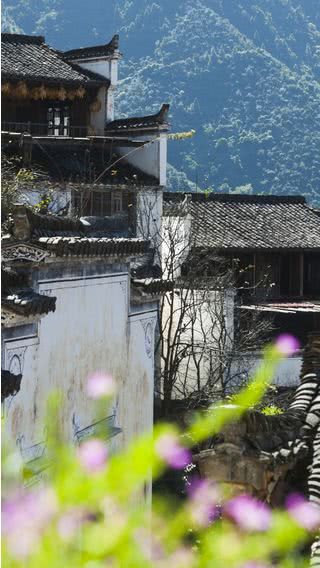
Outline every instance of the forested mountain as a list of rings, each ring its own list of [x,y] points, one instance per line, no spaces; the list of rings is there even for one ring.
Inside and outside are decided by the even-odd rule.
[[[30,33],[43,33],[50,44],[62,49],[108,41],[114,32],[119,32],[124,59],[121,65],[121,85],[118,101],[118,114],[129,115],[158,111],[162,102],[171,102],[171,121],[173,131],[196,129],[195,137],[182,141],[171,142],[169,152],[171,189],[199,188],[220,191],[251,191],[257,193],[304,194],[320,206],[320,0],[164,0],[153,2],[149,0],[90,0],[5,0],[3,10],[3,28]]]

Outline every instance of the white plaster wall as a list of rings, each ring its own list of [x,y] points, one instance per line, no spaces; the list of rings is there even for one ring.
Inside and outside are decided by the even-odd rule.
[[[90,59],[86,60],[82,59],[78,60],[74,60],[74,64],[75,63],[84,69],[97,73],[106,78],[110,80],[110,82],[112,78],[113,83],[117,81],[117,75],[115,71],[114,65],[112,65],[112,60],[109,58],[98,58],[94,59]]]
[[[161,266],[161,253],[162,243],[161,228],[162,218],[163,196],[162,190],[161,188],[153,190],[145,189],[137,191],[136,198],[136,214],[137,218],[136,223],[136,227],[137,237],[141,237],[145,239],[151,239],[155,254],[154,263]]]
[[[160,182],[160,159],[159,140],[155,140],[145,145],[138,148],[134,152],[132,147],[121,146],[117,147],[117,152],[122,156],[126,156],[126,161],[130,164],[139,169],[148,175],[153,176]],[[162,141],[162,146],[164,143]]]
[[[191,218],[190,214],[182,217],[175,217],[171,216],[162,218],[161,232],[162,250],[162,268],[164,278],[179,278],[181,274],[181,267],[190,252],[190,240]],[[174,243],[174,247],[171,246],[172,242]]]
[[[164,304],[162,312],[162,328],[164,332],[163,344],[164,356],[168,356],[168,342],[171,346],[175,338],[178,327],[185,330],[180,333],[178,342],[180,353],[184,348],[184,356],[180,362],[176,384],[173,392],[175,398],[181,398],[190,394],[198,388],[198,379],[201,388],[205,386],[210,376],[210,369],[223,369],[222,360],[220,354],[224,345],[227,356],[228,344],[231,348],[233,336],[233,318],[234,294],[230,289],[223,292],[213,291],[198,291],[177,289],[168,301],[168,295],[164,300]],[[171,311],[172,299],[174,303]],[[199,374],[196,366],[199,365]],[[170,329],[171,340],[169,336]],[[220,387],[220,383],[216,385]]]
[[[294,387],[298,385],[300,381],[299,379],[302,363],[302,356],[298,354],[287,358],[283,358],[279,363],[272,381],[276,386],[283,386]],[[233,363],[231,371],[234,376],[238,376],[240,381],[245,380],[253,376],[255,371],[262,362],[262,357],[260,352],[243,354],[243,356]]]
[[[129,332],[128,371],[124,387],[121,392],[119,411],[119,419],[124,431],[124,435],[123,442],[126,444],[135,437],[140,434],[149,429],[153,421],[153,402],[154,380],[154,333],[157,315],[156,312],[148,312],[140,314],[132,314],[129,318]]]
[[[113,449],[121,447],[136,435],[146,429],[152,429],[154,364],[149,349],[154,340],[155,313],[137,314],[129,318],[129,282],[128,273],[114,273],[100,277],[76,278],[64,281],[41,281],[39,287],[40,293],[57,296],[56,311],[42,318],[38,330],[38,335],[31,340],[24,339],[5,342],[5,368],[10,368],[10,360],[15,354],[21,361],[21,370],[23,375],[20,392],[6,404],[6,427],[15,442],[21,440],[24,449],[46,440],[43,425],[46,414],[46,401],[51,390],[61,390],[64,396],[64,405],[61,424],[66,439],[73,441],[75,432],[91,425],[95,420],[95,404],[86,396],[86,382],[89,374],[99,369],[111,373],[117,383],[118,391],[110,409],[106,408],[105,417],[116,414],[115,424],[124,431],[112,440]],[[145,321],[151,325],[146,330]]]
[[[83,60],[74,60],[79,66],[90,71],[97,73],[110,80],[110,85],[105,98],[104,113],[104,122],[112,121],[114,118],[114,95],[118,80],[118,63],[119,55],[118,53],[112,58],[103,58]]]
[[[94,111],[90,110],[90,122],[91,134],[103,136],[104,134],[105,122],[106,124],[107,92],[108,94],[106,87],[102,87],[98,90],[97,99],[100,104],[100,108],[98,111]]]

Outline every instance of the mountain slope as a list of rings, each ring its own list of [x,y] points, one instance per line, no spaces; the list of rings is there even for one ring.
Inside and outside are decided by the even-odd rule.
[[[211,188],[217,191],[248,191],[279,194],[296,193],[306,195],[314,203],[320,204],[320,85],[320,34],[319,30],[320,10],[318,0],[200,0],[192,1],[164,0],[160,3],[141,0],[115,2],[111,13],[107,11],[103,0],[91,0],[89,11],[87,1],[35,0],[8,0],[5,5],[7,17],[27,33],[45,33],[49,43],[64,49],[76,46],[106,41],[114,32],[121,31],[121,47],[125,57],[121,65],[121,82],[117,109],[122,115],[157,111],[163,101],[170,101],[172,110],[171,121],[173,130],[196,130],[195,138],[171,143],[169,151],[171,189]]]

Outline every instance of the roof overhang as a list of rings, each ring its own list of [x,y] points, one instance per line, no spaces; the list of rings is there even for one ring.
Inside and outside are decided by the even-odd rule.
[[[304,313],[320,313],[320,300],[317,302],[308,302],[304,301],[298,302],[267,302],[256,304],[251,304],[243,305],[239,306],[240,309],[256,311],[264,312],[281,313],[289,314]]]

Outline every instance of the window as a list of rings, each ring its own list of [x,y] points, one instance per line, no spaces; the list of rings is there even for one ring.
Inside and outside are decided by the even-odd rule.
[[[111,213],[112,215],[118,213],[122,211],[122,193],[120,192],[112,192],[111,195]]]
[[[70,106],[59,103],[56,103],[48,107],[47,117],[48,127],[48,135],[61,136],[70,136]]]
[[[127,211],[127,203],[128,197],[121,192],[109,191],[104,191],[76,192],[73,192],[73,204],[78,213],[85,216],[96,216],[101,217],[113,215],[124,211],[124,207]]]

